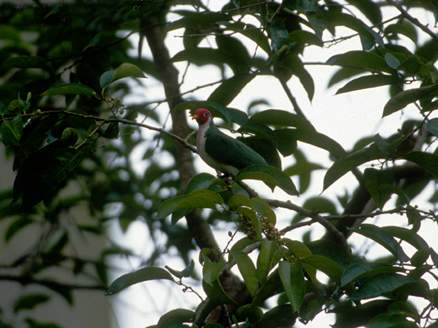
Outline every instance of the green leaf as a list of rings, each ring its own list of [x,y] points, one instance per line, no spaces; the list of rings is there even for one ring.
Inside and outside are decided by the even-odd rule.
[[[205,208],[213,208],[217,204],[223,203],[222,197],[217,193],[213,191],[206,189],[202,189],[200,190],[196,190],[187,194],[176,196],[168,199],[164,201],[159,205],[158,212],[158,217],[164,218],[170,214],[178,210],[186,209]]]
[[[358,278],[364,274],[372,270],[372,268],[369,264],[360,262],[355,262],[357,263],[352,263],[345,268],[340,280],[340,287],[344,287]]]
[[[399,327],[406,328],[418,328],[418,326],[415,322],[407,320],[407,317],[405,313],[394,313],[390,312],[388,313],[382,313],[372,318],[367,324],[367,328],[401,328]]]
[[[14,313],[16,313],[23,310],[31,310],[37,306],[41,304],[46,303],[50,298],[46,294],[36,293],[30,293],[20,297],[15,303],[14,306]]]
[[[341,277],[343,269],[338,263],[325,256],[319,255],[311,255],[300,260],[302,264],[307,264],[317,269],[318,270],[323,272],[331,278],[338,281]]]
[[[116,68],[113,72],[112,77],[112,82],[113,82],[126,77],[144,78],[146,77],[141,69],[137,66],[131,63],[122,63],[121,65]]]
[[[226,29],[237,32],[245,36],[253,41],[262,49],[268,54],[271,52],[268,39],[261,29],[254,26],[250,24],[239,22],[232,23],[226,25]]]
[[[367,168],[364,173],[363,178],[363,182],[366,188],[370,194],[376,204],[378,208],[383,208],[384,205],[388,200],[390,196],[394,191],[395,187],[395,181],[392,172],[385,170],[378,170],[371,168]]]
[[[386,274],[373,277],[367,281],[350,295],[351,300],[359,300],[371,298],[384,295],[383,294],[391,292],[407,284],[414,283],[416,280],[409,277],[396,274]]]
[[[375,144],[372,144],[371,146],[357,150],[334,162],[334,163],[327,171],[324,177],[324,190],[328,188],[332,184],[349,171],[366,162],[382,158],[381,152]]]
[[[113,70],[109,70],[107,71],[106,71],[100,76],[99,81],[100,87],[103,89],[107,87],[113,80]]]
[[[283,156],[287,156],[293,154],[297,148],[297,142],[296,131],[293,129],[278,129],[274,130],[271,136],[275,143],[278,149]]]
[[[287,296],[291,304],[292,308],[294,312],[298,312],[300,309],[304,299],[305,290],[305,286],[304,273],[302,266],[298,263],[292,263],[285,261],[279,263],[278,271],[281,281]]]
[[[294,42],[305,45],[306,44],[311,45],[315,45],[321,47],[323,47],[323,43],[321,39],[316,35],[310,32],[302,30],[294,30],[289,33],[288,38],[290,42]]]
[[[29,225],[34,223],[34,221],[26,217],[19,217],[11,223],[7,229],[4,236],[4,240],[7,242],[11,240],[13,236],[14,236],[20,231]]]
[[[406,214],[408,219],[408,222],[411,226],[412,224],[412,229],[417,232],[421,224],[421,222],[423,218],[422,216],[416,208],[411,206],[408,206],[406,210]]]
[[[258,197],[254,197],[250,199],[250,207],[256,211],[259,215],[265,219],[271,224],[275,226],[276,222],[276,216],[270,205],[264,200]]]
[[[299,259],[300,259],[306,258],[312,255],[312,253],[310,249],[302,242],[296,240],[292,240],[287,238],[283,238],[282,242],[283,241],[288,249],[290,250],[293,255]]]
[[[172,310],[161,316],[157,324],[157,328],[179,328],[186,327],[181,324],[187,322],[192,322],[195,314],[195,312],[190,310],[184,309],[180,308],[182,309],[176,309]]]
[[[405,159],[415,163],[428,172],[433,176],[438,179],[438,155],[433,154],[425,152],[416,151],[408,153],[404,158],[406,158]]]
[[[5,69],[16,68],[38,68],[47,69],[47,65],[46,62],[47,62],[44,58],[35,56],[16,56],[14,57],[10,57],[4,61],[3,65],[1,66]]]
[[[398,34],[402,34],[407,37],[411,39],[414,43],[417,43],[418,36],[415,27],[408,21],[403,19],[393,24],[388,25],[385,29],[385,34],[395,33]]]
[[[387,116],[405,107],[409,104],[422,99],[429,96],[433,96],[438,89],[438,84],[433,84],[435,85],[431,85],[413,89],[403,91],[397,94],[388,101],[385,105],[383,112],[383,116]]]
[[[254,328],[273,328],[292,327],[296,320],[296,316],[292,312],[289,305],[283,304],[275,307],[264,313],[262,318],[255,324]]]
[[[386,226],[381,228],[382,230],[395,237],[405,241],[407,242],[419,250],[427,250],[430,248],[429,247],[426,241],[414,231],[410,229],[403,228],[398,226]]]
[[[433,135],[438,137],[438,118],[434,118],[429,120],[428,120],[426,124],[426,129]]]
[[[381,245],[389,251],[398,259],[402,261],[408,261],[409,258],[394,238],[380,227],[370,224],[362,224],[353,231],[373,240]]]
[[[157,267],[145,267],[140,269],[123,275],[114,280],[108,288],[106,292],[109,296],[119,292],[128,287],[135,284],[151,280],[167,280],[174,281],[171,275],[165,270],[161,268]]]
[[[85,85],[78,83],[69,83],[65,84],[57,85],[51,87],[42,94],[46,96],[63,95],[81,95],[89,97],[94,96],[96,95],[95,91],[91,88]]]
[[[387,72],[391,73],[393,71],[386,63],[383,57],[377,55],[370,52],[362,51],[358,51],[354,50],[343,54],[333,56],[327,60],[327,64],[331,65],[335,65],[347,67],[351,68],[364,69],[369,71],[381,73],[382,72]]]
[[[208,189],[214,182],[217,178],[214,176],[210,174],[206,173],[201,173],[192,177],[187,185],[185,192],[185,194],[188,194],[194,191],[204,189]]]
[[[382,19],[382,15],[380,10],[380,6],[373,1],[371,0],[348,0],[348,4],[349,3],[353,5],[363,13],[374,25],[378,25],[381,23]]]
[[[99,83],[102,89],[104,89],[110,84],[116,81],[126,77],[140,78],[144,78],[146,77],[144,73],[138,66],[131,63],[123,63],[115,69],[111,70],[105,72],[100,76]]]
[[[297,195],[298,193],[295,186],[289,176],[280,170],[272,166],[262,165],[253,165],[255,166],[250,166],[239,172],[236,178],[239,180],[250,179],[260,180],[264,182],[273,190],[276,185],[287,193],[291,195]]]
[[[285,127],[296,127],[296,138],[301,141],[321,148],[327,150],[336,157],[345,156],[345,151],[340,144],[327,136],[316,131],[312,125],[305,119],[300,116],[283,110],[274,109],[270,109],[259,112],[253,115],[247,123],[253,123]]]
[[[237,95],[239,95],[243,88],[253,79],[255,75],[243,74],[239,74],[222,82],[216,89],[212,92],[207,101],[211,101],[219,103],[224,105],[228,105]]]
[[[257,292],[259,283],[258,280],[255,267],[253,263],[247,254],[242,252],[237,252],[232,254],[234,259],[235,259],[240,272],[242,275],[244,282],[250,293],[253,297]]]
[[[374,74],[376,75],[372,75],[362,76],[346,83],[343,87],[337,90],[336,94],[337,94],[370,88],[373,88],[385,85],[391,84],[397,81],[394,76],[390,75]]]
[[[276,257],[276,254],[278,250],[278,245],[275,241],[269,240],[262,240],[260,247],[260,252],[257,259],[257,277],[262,284],[266,279],[266,278],[270,271],[275,265],[278,260]]]

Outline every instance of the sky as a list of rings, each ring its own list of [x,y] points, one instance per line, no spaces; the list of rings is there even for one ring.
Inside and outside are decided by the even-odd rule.
[[[348,150],[362,137],[377,134],[387,136],[395,132],[403,120],[410,117],[417,117],[416,110],[412,106],[382,119],[383,106],[388,99],[388,89],[384,87],[335,95],[337,89],[341,87],[342,83],[327,90],[327,83],[336,68],[319,65],[312,65],[307,67],[315,82],[315,96],[311,103],[299,82],[294,77],[288,83],[308,119],[312,122],[318,131],[330,136]],[[134,328],[155,324],[159,316],[170,309],[197,302],[196,298],[193,294],[183,293],[178,287],[167,284],[165,288],[160,284],[149,282],[131,287],[114,299],[115,311],[115,320],[114,327],[121,328],[129,327]],[[275,79],[267,77],[256,77],[229,106],[245,110],[251,101],[262,96],[268,100],[272,108],[293,110],[280,85]],[[299,204],[309,195],[322,195],[331,199],[356,185],[356,181],[352,174],[346,175],[321,194],[323,171],[314,175],[310,190],[300,197],[292,197],[292,201]],[[122,235],[117,226],[112,227],[113,238],[123,239],[126,246],[132,247],[140,253],[145,254],[153,248],[148,241],[148,230],[140,221],[131,225],[126,235]],[[360,48],[360,40],[356,37],[331,47],[322,49],[315,46],[307,47],[303,57],[305,62],[324,62],[333,55]],[[182,91],[220,79],[219,71],[213,66],[197,67],[191,64]],[[163,91],[158,81],[148,77],[143,88],[136,86],[129,101],[138,102],[165,98]],[[326,152],[311,146],[304,145],[307,156],[315,162],[320,162],[327,166],[331,163]],[[435,250],[438,250],[438,242],[435,237],[438,231],[437,226],[425,223],[420,232]],[[168,35],[166,42],[173,55],[182,49],[181,43],[183,31],[177,30]],[[334,322],[333,315],[322,313],[304,327],[310,328],[325,327]],[[140,148],[131,159],[140,173],[146,165],[141,159],[142,153]],[[291,198],[277,189],[272,196],[267,188],[256,184],[257,189],[262,188],[265,195],[284,200]],[[277,211],[280,228],[289,222],[290,215],[284,211]],[[415,17],[426,23],[432,23],[432,18],[421,11],[414,11]],[[377,257],[386,253],[383,248],[377,245],[371,248],[370,257]],[[200,172],[215,172],[198,158],[195,163]],[[198,91],[192,95],[205,100],[213,89],[207,88]],[[176,269],[182,269],[182,263],[175,258],[168,257],[169,265]],[[428,188],[415,202],[420,204],[432,194],[432,188]],[[134,270],[140,264],[133,261],[121,263],[128,271]],[[218,234],[221,246],[225,246],[228,239],[227,230]],[[350,241],[359,247],[366,241],[357,234]],[[307,228],[292,232],[288,237],[300,238]],[[324,230],[312,225],[313,238],[317,238]],[[391,224],[392,218],[376,218],[380,224]],[[150,58],[150,52],[145,41],[142,55]],[[392,17],[399,13],[386,10],[383,16]],[[353,31],[346,29],[339,29],[340,34],[349,35]],[[218,11],[221,1],[210,1]],[[133,35],[131,39],[134,45],[138,44],[138,35]],[[164,105],[157,109],[163,113],[167,113],[168,108]],[[245,39],[245,43],[250,49],[254,49],[254,44]],[[180,72],[185,69],[185,63],[177,63]],[[150,137],[150,131],[145,131],[145,138]],[[287,159],[284,166],[294,161]],[[406,219],[397,217],[398,222]],[[325,35],[324,39],[329,39],[330,35]],[[196,263],[197,257],[195,253],[193,257]],[[166,127],[170,129],[170,121]]]

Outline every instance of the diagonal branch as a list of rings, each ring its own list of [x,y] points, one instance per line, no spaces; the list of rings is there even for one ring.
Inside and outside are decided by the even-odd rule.
[[[387,2],[397,8],[404,18],[405,18],[410,21],[419,28],[432,37],[436,41],[438,41],[438,35],[434,33],[427,26],[422,24],[418,19],[409,14],[407,10],[405,10],[401,4],[394,0],[387,0]]]

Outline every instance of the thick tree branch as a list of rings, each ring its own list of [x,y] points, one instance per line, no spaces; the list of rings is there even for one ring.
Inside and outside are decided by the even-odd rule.
[[[185,113],[181,111],[172,111],[173,108],[183,100],[180,92],[178,80],[178,71],[171,62],[169,53],[164,41],[166,35],[154,17],[143,23],[142,30],[147,40],[151,50],[153,58],[159,72],[169,106],[171,110],[172,126],[172,133],[176,135],[181,135],[185,136],[190,133],[190,129],[187,123]],[[208,223],[204,220],[195,212],[190,212],[186,217],[189,230],[200,248],[211,248],[220,255],[221,252]],[[177,144],[174,155],[180,177],[181,188],[184,188],[195,173],[191,152],[181,144]]]

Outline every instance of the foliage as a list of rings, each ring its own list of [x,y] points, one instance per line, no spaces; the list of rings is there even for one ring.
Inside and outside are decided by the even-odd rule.
[[[438,6],[432,1],[292,1],[232,0],[215,12],[202,1],[114,1],[110,7],[104,1],[77,1],[48,5],[39,2],[21,7],[11,3],[0,3],[0,138],[16,172],[13,186],[0,192],[0,219],[7,224],[4,240],[11,243],[23,230],[38,226],[40,235],[27,247],[31,250],[3,267],[0,279],[44,286],[73,304],[72,292],[77,289],[96,289],[113,295],[132,285],[149,280],[168,280],[185,291],[195,292],[202,300],[194,308],[176,309],[162,315],[154,327],[292,327],[297,320],[307,322],[323,311],[335,314],[335,327],[432,327],[438,296],[436,286],[438,255],[418,233],[426,221],[438,222],[434,208],[437,199],[438,157],[437,153],[438,119],[432,117],[438,106],[438,33],[411,15],[411,9],[419,8],[437,19]],[[346,151],[336,140],[316,130],[286,82],[296,77],[309,101],[318,96],[309,64],[336,67],[329,86],[341,83],[338,94],[386,86],[390,97],[381,109],[384,117],[413,107],[417,119],[401,119],[392,136],[371,135],[357,141],[355,148]],[[240,133],[240,139],[259,152],[271,166],[247,167],[231,181],[195,171],[186,113],[202,105],[222,120],[222,128]],[[110,256],[136,256],[110,241],[95,259],[75,256],[72,226],[76,231],[99,239],[110,222],[118,222],[123,232],[138,219],[147,224],[155,249],[140,269],[108,282],[107,273]],[[258,95],[253,95],[253,103],[247,111],[230,107],[230,103],[260,74],[275,77],[291,103],[291,108],[272,108]],[[224,78],[196,88],[213,87],[208,99],[191,98],[181,91],[175,64],[182,62],[196,66],[216,65]],[[157,103],[129,103],[127,97],[143,78],[154,78],[162,83],[167,98]],[[360,48],[336,54],[322,63],[306,63],[307,47],[325,48],[352,38],[360,39]],[[263,181],[274,190],[284,190],[302,205],[261,196],[242,182],[246,179]],[[89,277],[91,267],[94,278],[87,286],[40,277],[52,268],[66,268],[78,277]],[[15,312],[31,310],[49,300],[49,293],[24,294],[11,305]],[[360,236],[386,249],[388,256],[372,260],[353,245],[352,236]],[[311,239],[308,233],[300,240],[288,238],[289,230],[320,224],[326,231],[321,239]],[[357,185],[344,195],[335,195],[330,186],[351,171],[357,179]],[[162,259],[173,247],[188,267],[180,272],[164,265]],[[214,238],[218,223],[224,223],[233,231],[225,250],[219,249]],[[181,50],[170,57],[163,35],[182,30]],[[307,193],[315,170],[324,170],[324,196]],[[313,159],[303,143],[327,151],[332,162],[328,168]],[[65,214],[79,207],[86,208],[87,223],[66,221]],[[276,208],[282,208],[295,215],[285,228],[279,231]],[[427,188],[436,189],[428,204],[417,207],[413,200]],[[142,148],[145,169],[140,174],[131,161],[133,152]],[[165,115],[154,110],[162,103],[169,104],[172,128],[165,128]],[[391,226],[380,227],[372,218],[398,213]],[[145,40],[150,46],[152,59],[130,51],[136,46],[141,49]],[[184,281],[189,277],[200,278],[202,295]],[[195,272],[192,258],[199,247],[202,272]],[[26,318],[27,327],[58,327]],[[139,45],[133,45],[130,37],[135,33],[141,36]],[[164,234],[167,245],[160,245],[157,236]],[[340,26],[348,29],[352,35],[339,34]],[[422,298],[421,306],[413,303],[414,297]],[[171,158],[170,164],[163,164],[163,155]],[[296,163],[282,167],[291,157]],[[0,315],[0,326],[9,326]],[[274,295],[277,303],[266,302]],[[243,238],[235,241],[237,230]],[[297,178],[297,188],[291,178]]]

